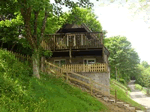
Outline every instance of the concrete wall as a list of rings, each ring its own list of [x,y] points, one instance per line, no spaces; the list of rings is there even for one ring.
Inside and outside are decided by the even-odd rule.
[[[110,72],[108,73],[97,73],[95,72],[91,73],[81,72],[83,73],[78,73],[80,74],[87,77],[91,78],[91,79],[100,84],[107,85],[105,86],[110,86],[110,81],[109,83],[110,76]],[[107,88],[103,86],[101,87],[96,84],[94,86],[99,89],[106,92],[110,93],[110,90]],[[90,83],[89,80],[76,76],[72,74],[69,74],[70,76],[78,79],[85,82]]]

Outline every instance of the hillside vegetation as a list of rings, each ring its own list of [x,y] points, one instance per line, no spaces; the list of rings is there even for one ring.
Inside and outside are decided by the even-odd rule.
[[[112,83],[111,83],[111,87],[117,90],[117,98],[130,104],[133,106],[134,106],[143,110],[145,109],[145,107],[132,100],[130,96],[129,97],[130,92],[128,90],[128,94],[126,94],[127,91],[125,90],[129,88],[128,87],[113,79],[111,79],[111,82],[114,81],[116,81],[114,82],[118,84],[116,85]],[[115,95],[115,92],[113,91],[111,91],[111,94]],[[126,89],[123,89],[124,88]]]
[[[56,79],[54,76],[46,74],[40,74],[42,79],[38,79],[31,76],[32,74],[32,70],[28,65],[27,63],[22,63],[15,59],[15,56],[10,53],[6,51],[0,50],[0,112],[75,112],[102,111],[108,111],[106,107],[96,99],[92,97],[86,93],[81,91],[80,89],[73,87],[62,81],[62,79]]]

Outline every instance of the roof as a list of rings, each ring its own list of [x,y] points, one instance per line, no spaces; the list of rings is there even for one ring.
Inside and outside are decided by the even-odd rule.
[[[73,32],[92,32],[87,26],[87,25],[83,23],[84,24],[79,25],[75,24],[65,24],[62,26],[63,27],[59,29],[56,33],[66,33],[70,32],[68,33]]]

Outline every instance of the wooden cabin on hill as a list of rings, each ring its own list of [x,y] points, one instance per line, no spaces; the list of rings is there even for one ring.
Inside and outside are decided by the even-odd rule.
[[[109,86],[109,80],[110,74],[108,64],[109,51],[107,49],[103,44],[103,36],[102,32],[93,32],[84,24],[79,25],[75,24],[65,24],[63,27],[58,30],[55,34],[46,36],[42,43],[43,48],[46,50],[51,50],[53,53],[52,57],[48,58],[47,61],[56,64],[69,70],[75,72],[79,73],[86,76],[90,77],[98,82],[100,82],[108,86]]]

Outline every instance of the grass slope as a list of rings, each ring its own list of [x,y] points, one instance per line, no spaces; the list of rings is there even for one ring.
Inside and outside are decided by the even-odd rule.
[[[32,72],[31,68],[27,64],[17,61],[13,55],[6,51],[0,50],[0,112],[75,112],[104,111],[108,111],[106,106],[105,106],[100,102],[96,99],[92,97],[88,94],[84,92],[77,88],[73,87],[62,81],[62,79],[57,79],[53,76],[52,75],[44,74],[41,73],[41,78],[40,80],[35,78],[31,76]]]
[[[120,87],[115,85],[111,83],[111,87],[117,90],[117,98],[130,104],[133,106],[134,106],[143,110],[145,109],[144,106],[143,106],[132,100],[130,96],[128,95],[130,94],[127,95],[125,90],[121,88]],[[114,81],[119,85],[122,86],[127,89],[128,88],[119,82],[113,79],[110,79]],[[111,94],[115,95],[115,92],[113,91],[111,91]],[[129,93],[129,92],[128,91],[128,93]]]

